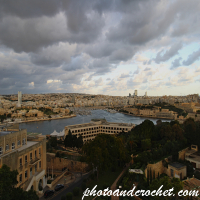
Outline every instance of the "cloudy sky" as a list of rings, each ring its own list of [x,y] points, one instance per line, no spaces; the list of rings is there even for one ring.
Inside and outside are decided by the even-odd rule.
[[[137,89],[139,95],[144,95],[145,91],[150,95],[183,95],[199,93],[200,81],[200,0],[194,0],[41,0],[0,0],[0,94],[16,94],[18,90],[24,93],[55,93],[59,92],[70,93],[82,93],[116,95],[125,96]]]

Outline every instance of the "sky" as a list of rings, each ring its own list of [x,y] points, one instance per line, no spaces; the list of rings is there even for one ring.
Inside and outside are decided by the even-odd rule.
[[[194,0],[79,0],[5,0],[0,0],[0,94],[16,94],[21,90],[23,94],[52,93],[76,93],[99,94],[118,96],[127,96],[137,90],[139,96],[143,96],[147,90],[148,96],[177,95],[185,95],[199,93],[200,81],[200,0]]]

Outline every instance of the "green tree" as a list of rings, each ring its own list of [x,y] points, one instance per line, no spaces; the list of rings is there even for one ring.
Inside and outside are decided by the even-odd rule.
[[[63,196],[62,195],[61,200],[66,200],[66,198],[67,197]]]
[[[83,139],[82,135],[78,137],[77,140],[77,148],[82,148],[83,144]]]
[[[145,150],[143,151],[150,149],[151,147],[151,139],[145,139],[141,141],[142,150]]]
[[[57,145],[57,138],[55,137],[51,137],[50,139],[50,143],[52,147],[56,147]]]
[[[6,165],[3,165],[0,169],[0,198],[1,200],[6,199],[8,200],[11,199],[13,190],[15,185],[18,183],[17,180],[18,171],[17,170],[11,171],[10,172],[10,168]]]
[[[72,147],[72,134],[70,130],[69,129],[68,136],[67,134],[64,141],[65,147]]]
[[[72,200],[73,196],[74,195],[70,192],[66,194],[66,200]]]
[[[155,190],[159,190],[157,189],[160,188],[161,184],[162,186],[163,184],[162,191],[167,190],[168,190],[174,187],[174,193],[176,193],[182,189],[183,189],[183,184],[179,179],[175,178],[171,179],[167,176],[166,176],[162,177],[163,178],[153,180],[149,188],[150,188],[151,191]],[[166,200],[168,199],[172,199],[175,197],[171,196],[173,197],[166,196],[165,198],[165,196],[157,197],[155,195],[154,199],[156,200],[158,199],[162,199]]]
[[[10,171],[10,169],[7,165],[3,165],[0,169],[0,200],[19,200],[23,199],[34,200],[38,200],[39,198],[36,193],[35,191],[31,190],[27,192],[28,191],[23,191],[23,189],[19,187],[16,187],[17,183],[18,183],[17,180],[18,171],[16,170]]]
[[[99,171],[104,170],[110,169],[114,166],[116,166],[117,162],[128,162],[129,160],[128,154],[122,139],[111,135],[103,134],[99,134],[101,135],[96,136],[94,140],[89,142],[85,143],[83,147],[83,150],[86,155],[87,161],[88,163]],[[98,172],[97,175],[98,177]]]
[[[79,196],[80,192],[80,188],[79,187],[75,187],[73,190],[73,195],[75,196]]]

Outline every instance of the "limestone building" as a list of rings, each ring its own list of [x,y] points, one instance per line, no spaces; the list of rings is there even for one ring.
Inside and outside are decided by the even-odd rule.
[[[46,184],[45,176],[46,170],[46,138],[43,136],[27,137],[27,129],[22,130],[14,131],[0,131],[0,168],[4,163],[12,170],[18,170],[18,174],[17,179],[18,182],[17,187],[19,186],[23,188],[23,189],[27,191],[31,189],[38,191],[40,185],[45,188]]]
[[[21,107],[22,101],[22,92],[20,91],[18,91],[18,107]]]
[[[68,135],[69,130],[71,131],[72,135],[76,135],[78,138],[81,134],[83,138],[83,142],[90,141],[88,140],[92,140],[99,134],[103,134],[101,133],[108,134],[113,134],[111,135],[117,134],[123,131],[126,132],[130,131],[131,129],[135,127],[135,125],[134,124],[122,123],[107,122],[105,119],[94,119],[89,123],[80,124],[67,126],[65,128],[65,135]]]

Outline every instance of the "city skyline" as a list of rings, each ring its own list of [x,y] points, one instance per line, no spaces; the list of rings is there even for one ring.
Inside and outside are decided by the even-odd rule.
[[[0,16],[0,94],[17,94],[17,91],[22,91],[22,94],[59,93],[71,93],[102,94],[114,96],[127,96],[137,90],[139,96],[144,96],[146,91],[149,96],[161,96],[165,95],[180,96],[199,93],[200,81],[200,44],[199,40],[200,30],[198,23],[200,19],[200,2],[196,0],[191,1],[181,0],[169,1],[165,0],[159,1],[154,0],[142,1],[88,1],[42,1],[19,1],[15,4],[9,1],[1,1]]]

